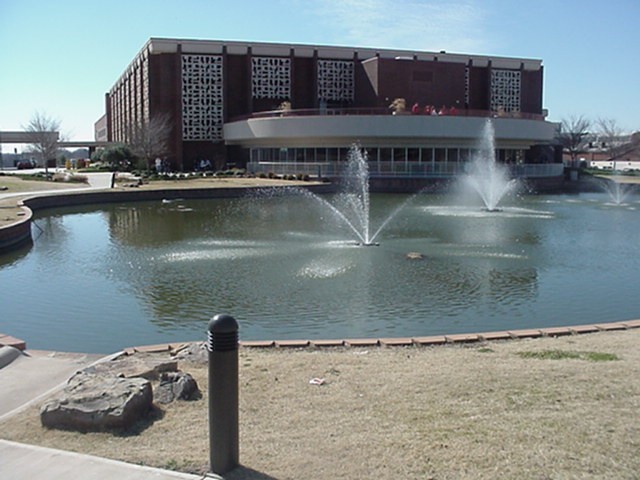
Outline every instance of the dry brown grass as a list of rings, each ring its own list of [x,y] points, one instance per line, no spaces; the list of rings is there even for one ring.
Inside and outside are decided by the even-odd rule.
[[[0,187],[7,187],[7,190],[0,190],[0,227],[8,225],[21,220],[25,210],[18,206],[19,202],[31,192],[49,190],[55,190],[87,187],[81,183],[42,181],[25,179],[8,173],[7,175],[0,175]],[[24,193],[24,195],[5,198],[1,198],[1,194],[15,194],[18,193]]]
[[[163,180],[153,180],[136,188],[143,190],[164,190],[214,188],[235,188],[258,187],[295,186],[307,186],[317,183],[305,181],[276,179],[252,177],[229,177],[222,176],[218,177],[195,177],[187,179]],[[118,188],[122,189],[128,183],[125,177],[119,184]]]
[[[566,337],[502,342],[482,345],[427,348],[313,349],[243,349],[240,353],[240,457],[243,466],[227,476],[231,479],[424,478],[453,479],[637,478],[640,467],[640,348],[640,329]],[[135,435],[115,435],[107,433],[80,434],[42,429],[36,407],[0,425],[2,438],[98,455],[138,463],[195,472],[206,471],[209,457],[206,382],[206,366],[182,361],[180,368],[194,374],[205,394],[202,400],[172,404],[164,409],[163,416]],[[614,353],[618,360],[592,362],[582,358],[549,359],[523,358],[522,352],[545,351]],[[308,384],[313,376],[327,379],[322,387]]]
[[[36,180],[32,180],[27,178],[23,178],[17,175],[9,174],[0,175],[0,186],[5,186],[8,190],[0,192],[1,193],[27,193],[36,191],[54,190],[76,188],[86,188],[87,185],[79,182],[65,182],[60,180],[56,181]]]
[[[56,182],[24,179],[13,175],[1,175],[0,180],[0,186],[7,186],[7,190],[0,191],[0,227],[6,226],[21,220],[23,209],[17,205],[32,192],[41,191],[51,191],[74,188],[87,188],[86,184],[74,182]],[[220,188],[273,187],[282,186],[308,186],[314,182],[295,181],[276,179],[247,178],[239,177],[209,177],[207,178],[193,178],[186,180],[159,180],[148,182],[136,188],[140,190],[164,190]],[[119,180],[114,191],[132,191],[131,187],[126,185],[133,183],[125,177]],[[7,198],[2,198],[2,193],[24,193],[24,195],[14,196]]]

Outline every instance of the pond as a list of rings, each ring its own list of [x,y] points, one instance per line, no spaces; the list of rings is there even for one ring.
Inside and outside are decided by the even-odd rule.
[[[218,312],[233,315],[239,322],[241,340],[280,339],[323,339],[436,335],[618,321],[640,317],[640,301],[637,294],[639,273],[640,203],[635,195],[622,205],[612,204],[605,192],[575,195],[527,196],[514,199],[500,211],[490,212],[457,204],[453,196],[430,194],[416,195],[371,194],[370,221],[374,225],[400,206],[404,205],[375,239],[378,246],[358,247],[349,230],[318,202],[303,196],[268,196],[257,198],[146,202],[65,208],[36,214],[33,230],[34,244],[17,252],[0,255],[0,331],[24,339],[31,349],[111,353],[129,346],[205,339],[208,320]]]

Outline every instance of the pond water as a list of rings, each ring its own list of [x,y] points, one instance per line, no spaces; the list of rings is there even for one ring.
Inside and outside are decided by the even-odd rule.
[[[606,194],[593,193],[570,196],[529,196],[515,199],[500,212],[487,212],[475,207],[457,205],[453,197],[434,195],[371,195],[371,219],[373,226],[405,201],[409,200],[376,239],[380,246],[358,247],[348,230],[318,203],[300,196],[264,198],[132,203],[68,208],[42,212],[35,217],[34,244],[19,251],[0,256],[0,331],[26,340],[30,349],[109,353],[130,346],[167,342],[205,340],[208,320],[218,312],[233,315],[240,324],[240,339],[322,339],[435,335],[617,321],[640,317],[639,281],[640,200],[634,195],[624,205],[613,205]],[[408,252],[421,253],[421,259],[407,259]]]

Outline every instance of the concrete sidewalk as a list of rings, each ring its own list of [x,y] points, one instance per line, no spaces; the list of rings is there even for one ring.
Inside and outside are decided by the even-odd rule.
[[[68,480],[73,478],[113,480],[138,479],[142,480],[153,479],[161,480],[182,479],[195,480],[205,478],[221,478],[214,475],[204,477],[140,466],[93,456],[0,440],[0,479],[25,480],[39,479],[56,480]],[[64,386],[67,380],[77,371],[97,362],[111,358],[116,354],[110,356],[27,350],[19,355],[0,369],[0,421],[21,411],[29,406],[42,400]]]
[[[216,476],[200,476],[135,465],[113,460],[87,455],[41,447],[21,444],[0,439],[0,479],[25,480],[41,479],[54,480],[67,480],[78,478],[85,480],[174,480],[178,479],[189,480],[199,480],[205,478],[221,478]]]
[[[25,191],[4,193],[0,193],[0,199],[4,198],[21,197],[28,197],[42,195],[84,192],[96,190],[111,189],[111,182],[112,172],[89,172],[81,174],[87,177],[88,182],[88,186],[76,188],[54,189],[49,189],[33,191]],[[33,174],[43,172],[45,169],[35,169],[31,170],[5,171],[5,174]],[[58,169],[61,173],[66,170]],[[49,169],[53,172],[55,170]]]
[[[54,352],[34,350],[26,350],[0,370],[0,421],[7,416],[9,416],[52,393],[63,385],[76,371],[80,370],[101,359],[104,355],[92,354]]]

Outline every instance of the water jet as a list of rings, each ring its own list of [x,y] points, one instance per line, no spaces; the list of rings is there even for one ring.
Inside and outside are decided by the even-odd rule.
[[[603,180],[601,183],[603,189],[609,196],[612,202],[617,206],[624,205],[629,195],[635,191],[635,185],[618,182],[614,180]]]
[[[514,192],[519,187],[517,179],[510,179],[507,168],[496,161],[495,152],[495,131],[491,120],[487,120],[482,133],[478,150],[471,160],[465,173],[462,178],[463,187],[476,193],[482,201],[485,210],[489,212],[500,212],[498,205],[504,197]]]

